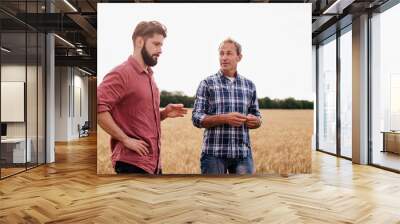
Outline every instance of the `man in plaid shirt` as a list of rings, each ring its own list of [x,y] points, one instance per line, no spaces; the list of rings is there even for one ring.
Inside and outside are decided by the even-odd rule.
[[[241,45],[229,38],[220,43],[219,52],[220,70],[215,74],[208,77],[200,83],[196,95],[194,107],[192,114],[192,121],[194,125],[199,128],[205,128],[200,162],[202,174],[253,174],[254,167],[249,136],[249,129],[254,129],[260,127],[261,121],[256,90],[254,83],[237,73],[237,64],[242,59],[241,49]]]

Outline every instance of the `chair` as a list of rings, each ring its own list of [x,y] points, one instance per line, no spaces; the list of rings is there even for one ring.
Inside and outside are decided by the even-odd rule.
[[[87,137],[89,134],[90,125],[89,121],[85,121],[84,125],[81,128],[79,124],[78,123],[79,138],[83,137]]]

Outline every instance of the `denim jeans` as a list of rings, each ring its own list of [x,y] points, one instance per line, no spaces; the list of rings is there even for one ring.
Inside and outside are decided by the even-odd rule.
[[[210,155],[204,154],[201,155],[200,163],[201,165],[201,173],[204,174],[228,174],[226,173],[233,174],[253,174],[253,160],[251,150],[247,158],[221,158]]]

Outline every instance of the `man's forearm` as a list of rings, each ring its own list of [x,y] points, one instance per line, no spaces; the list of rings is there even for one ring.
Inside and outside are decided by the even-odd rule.
[[[205,128],[209,128],[225,124],[226,122],[225,115],[223,114],[219,115],[206,115],[202,121],[201,122],[201,126]]]
[[[112,136],[115,139],[122,142],[126,139],[129,138],[118,126],[115,122],[113,118],[109,112],[101,112],[103,113],[98,113],[98,122],[102,129]]]
[[[166,113],[165,109],[160,109],[160,121],[162,121],[166,119],[167,117],[167,113]]]

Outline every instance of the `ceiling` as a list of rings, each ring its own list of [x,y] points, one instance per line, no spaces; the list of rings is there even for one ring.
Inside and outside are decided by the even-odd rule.
[[[5,38],[9,38],[9,41],[14,41],[14,47],[20,46],[24,46],[25,39],[21,38],[22,34],[17,34],[27,29],[32,31],[47,32],[53,32],[59,35],[55,39],[56,65],[64,66],[78,66],[89,71],[94,74],[96,73],[97,43],[97,3],[146,2],[166,3],[171,2],[182,2],[180,1],[170,1],[108,0],[47,0],[47,8],[45,0],[1,0],[0,5],[0,20],[2,32],[8,33]],[[312,31],[313,43],[315,44],[326,38],[336,32],[337,26],[337,21],[341,20],[340,26],[343,27],[351,23],[351,18],[361,13],[378,7],[389,0],[340,0],[336,3],[337,0],[254,0],[252,1],[232,1],[230,2],[253,3],[312,3]],[[197,1],[193,0],[188,2],[227,2],[225,1]],[[33,44],[28,47],[28,52],[31,52],[30,48]]]

